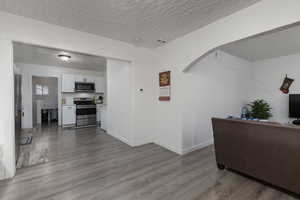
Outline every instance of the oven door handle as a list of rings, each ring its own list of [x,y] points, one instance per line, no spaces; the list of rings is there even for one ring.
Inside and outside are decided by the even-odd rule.
[[[77,104],[76,109],[81,109],[94,108],[96,109],[96,105],[78,105]]]

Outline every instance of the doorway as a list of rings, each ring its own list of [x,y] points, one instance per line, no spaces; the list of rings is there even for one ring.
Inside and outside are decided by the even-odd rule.
[[[22,76],[19,74],[15,73],[14,76],[14,99],[15,105],[14,109],[15,117],[15,142],[16,140],[15,147],[15,155],[16,159],[18,159],[20,152],[20,141],[22,125],[21,120],[22,122],[22,95],[21,91],[22,83]]]
[[[83,141],[91,135],[96,137],[100,134],[105,134],[104,130],[106,106],[106,58],[71,52],[65,50],[55,49],[19,43],[14,43],[14,60],[15,68],[19,70],[22,75],[23,80],[22,91],[22,100],[23,110],[21,138],[20,155],[17,161],[17,168],[23,168],[46,163],[57,159],[67,146],[76,150],[77,142],[78,138]],[[77,110],[87,105],[77,106],[77,102],[85,102],[90,102],[96,116],[79,116]],[[87,83],[94,86],[93,91],[76,91],[76,83]],[[86,119],[93,119],[91,126],[83,126],[79,127],[80,123]],[[69,55],[69,61],[61,59],[61,55]]]
[[[42,127],[57,127],[58,125],[58,78],[56,77],[50,77],[32,76],[32,107],[33,127],[35,128]]]

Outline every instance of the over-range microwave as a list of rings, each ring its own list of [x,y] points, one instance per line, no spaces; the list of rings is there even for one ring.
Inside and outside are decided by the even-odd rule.
[[[95,91],[95,85],[94,83],[82,82],[75,82],[75,92],[83,92],[94,93]]]

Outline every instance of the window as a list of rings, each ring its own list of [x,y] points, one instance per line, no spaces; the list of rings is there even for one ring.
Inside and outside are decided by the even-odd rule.
[[[36,85],[36,95],[43,95],[42,89],[42,85]]]
[[[49,91],[48,86],[43,86],[43,95],[49,95]]]
[[[49,90],[48,86],[36,85],[35,87],[36,95],[44,96],[45,95],[49,95]]]

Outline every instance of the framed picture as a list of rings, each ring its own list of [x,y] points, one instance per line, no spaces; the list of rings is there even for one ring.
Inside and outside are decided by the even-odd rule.
[[[160,72],[159,75],[159,86],[162,87],[166,86],[170,86],[171,80],[170,81],[170,76],[171,72],[169,71],[165,71],[167,72]]]
[[[159,75],[159,85],[160,89],[159,94],[159,101],[170,101],[171,91],[171,73],[170,71],[166,71],[164,72],[160,72]]]

